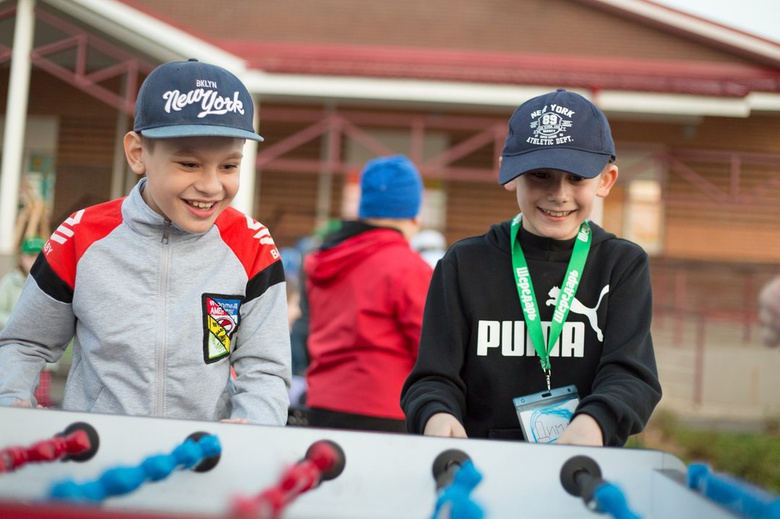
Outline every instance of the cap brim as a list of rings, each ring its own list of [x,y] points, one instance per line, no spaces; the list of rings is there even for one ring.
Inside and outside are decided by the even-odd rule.
[[[559,170],[586,178],[593,178],[599,175],[612,157],[608,154],[600,154],[574,149],[558,148],[554,149],[540,149],[521,154],[509,156],[503,155],[499,175],[499,184],[503,185],[521,175],[530,171],[544,169]]]
[[[140,132],[145,136],[151,138],[174,138],[197,137],[225,137],[247,139],[261,142],[265,139],[255,132],[244,130],[238,128],[212,125],[179,125],[173,126],[144,129]]]

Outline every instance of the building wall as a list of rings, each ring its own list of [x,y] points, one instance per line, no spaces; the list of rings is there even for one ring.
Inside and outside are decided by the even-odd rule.
[[[661,171],[659,181],[663,183],[663,256],[717,261],[780,262],[780,249],[776,245],[776,237],[780,236],[780,151],[780,118],[758,115],[745,119],[713,118],[659,122],[616,119],[611,124],[616,139],[621,176],[617,187],[604,203],[608,230],[622,234],[621,222],[629,209],[625,185],[642,172],[638,165],[620,160],[626,150],[646,149],[650,160],[657,161]],[[443,230],[450,243],[466,236],[483,233],[492,224],[512,217],[518,210],[513,196],[497,184],[493,171],[496,149],[492,142],[451,164],[456,168],[471,168],[482,173],[469,180],[451,180],[444,169],[442,183],[446,201],[446,224]],[[283,217],[285,225],[275,232],[277,239],[286,244],[313,230],[316,224],[317,183],[316,170],[297,174],[273,170],[273,162],[263,170],[257,206],[259,217],[269,225]],[[309,122],[287,123],[264,119],[262,134],[267,137],[260,150],[272,146],[306,127]],[[322,139],[315,139],[287,154],[300,159],[316,161],[322,155]],[[332,185],[330,217],[341,217],[339,183]],[[470,137],[467,132],[453,130],[448,133],[452,146]],[[374,125],[382,126],[383,112],[375,112]],[[491,115],[497,123],[504,125],[508,117]],[[692,149],[702,156],[686,156]],[[344,172],[335,171],[335,179],[341,178]],[[736,169],[735,157],[741,161]]]
[[[104,201],[109,198],[114,150],[115,129],[117,114],[114,109],[42,71],[32,68],[28,104],[28,114],[55,117],[58,121],[58,141],[55,160],[56,177],[54,195],[54,204],[50,211],[52,229],[73,212],[83,206]],[[0,99],[7,99],[8,69],[2,69],[0,73]],[[6,110],[4,101],[1,110]]]
[[[364,0],[300,0],[285,2],[230,0],[216,3],[206,0],[125,0],[129,4],[154,14],[170,23],[213,39],[258,40],[270,42],[288,42],[407,47],[583,56],[605,56],[659,59],[743,62],[739,59],[685,38],[671,35],[647,24],[627,19],[573,0],[487,0],[476,2],[469,0],[400,0],[392,2]]]
[[[665,189],[665,255],[679,258],[758,262],[767,261],[780,263],[780,249],[777,245],[780,229],[780,117],[766,114],[756,114],[746,119],[708,117],[693,123],[647,125],[637,122],[618,122],[613,124],[613,132],[619,144],[655,143],[672,154],[680,154],[676,161],[667,164],[667,179]],[[682,175],[687,169],[701,177],[701,186]],[[697,150],[699,157],[687,157],[688,150]]]
[[[715,197],[677,173],[675,163],[668,164],[665,191],[664,257],[678,258],[780,263],[780,247],[776,246],[780,226],[780,117],[759,114],[745,119],[709,117],[699,121],[658,122],[614,119],[612,123],[620,160],[620,150],[639,146],[665,153],[683,153],[687,150],[752,153],[774,155],[765,162],[741,160],[736,184],[729,155],[707,160],[686,158],[680,162],[701,177],[701,181],[722,198]],[[56,160],[57,176],[54,205],[51,212],[53,227],[79,207],[108,199],[114,150],[116,111],[38,70],[33,70],[29,108],[30,115],[53,115],[59,118],[59,143]],[[509,218],[518,211],[513,196],[499,187],[491,173],[495,160],[495,148],[488,144],[455,162],[453,166],[484,170],[484,178],[480,180],[442,180],[446,201],[446,225],[443,230],[450,243],[465,236],[482,233],[493,223]],[[319,171],[279,172],[270,167],[260,171],[255,216],[269,226],[282,244],[291,244],[312,232],[317,224]],[[260,151],[301,130],[306,124],[264,119],[260,131],[266,138]],[[299,160],[318,161],[323,155],[322,139],[315,139],[290,152],[289,156]],[[337,171],[331,188],[330,217],[340,217],[343,179]],[[625,194],[616,191],[607,199],[606,208],[614,215],[623,204]],[[463,130],[452,130],[448,133],[453,146],[471,135]],[[483,114],[504,125],[509,115]],[[7,73],[0,75],[0,96],[7,87]],[[382,115],[394,111],[377,112],[375,127],[382,127]],[[620,181],[631,179],[631,171],[623,168]]]

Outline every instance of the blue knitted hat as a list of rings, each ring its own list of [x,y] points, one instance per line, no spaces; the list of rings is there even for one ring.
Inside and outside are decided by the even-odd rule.
[[[359,206],[358,217],[363,218],[391,218],[398,219],[413,218],[418,215],[422,201],[423,183],[420,175],[417,169],[409,159],[401,155],[373,159],[367,163],[361,175],[361,197]]]

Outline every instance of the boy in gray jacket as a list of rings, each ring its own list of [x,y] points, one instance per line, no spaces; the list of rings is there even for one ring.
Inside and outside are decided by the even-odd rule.
[[[32,269],[14,313],[0,335],[0,405],[35,406],[34,392],[44,363],[56,361],[73,337],[73,363],[65,386],[64,410],[277,425],[286,423],[291,366],[284,274],[280,255],[266,227],[229,206],[239,188],[239,173],[245,139],[263,141],[253,128],[253,102],[246,88],[233,74],[220,67],[191,60],[162,64],[149,75],[140,89],[136,104],[134,129],[123,138],[128,165],[142,178],[127,197],[74,212],[50,237]]]

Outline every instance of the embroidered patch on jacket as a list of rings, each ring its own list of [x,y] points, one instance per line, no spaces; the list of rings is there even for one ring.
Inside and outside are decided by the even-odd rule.
[[[202,294],[203,311],[204,341],[203,350],[205,363],[213,363],[230,354],[232,350],[232,340],[239,323],[239,309],[244,297],[214,294]]]

